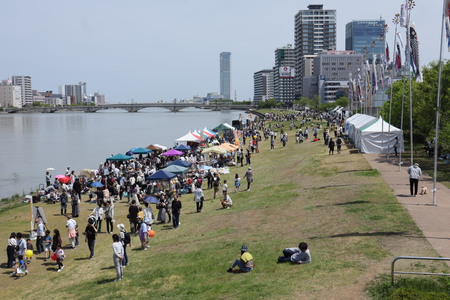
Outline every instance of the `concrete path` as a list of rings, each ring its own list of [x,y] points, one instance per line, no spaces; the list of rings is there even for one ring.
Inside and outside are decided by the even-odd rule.
[[[435,249],[441,256],[450,258],[450,190],[442,184],[437,183],[436,202],[437,206],[433,206],[433,178],[424,174],[419,181],[419,194],[422,185],[426,186],[428,190],[428,194],[415,197],[410,196],[408,168],[409,168],[409,157],[402,159],[404,163],[400,171],[398,164],[398,157],[391,157],[390,162],[387,161],[386,155],[374,154],[364,154],[364,156],[373,169],[377,169],[387,184],[392,188],[393,192],[397,199],[409,212],[418,226],[422,231],[424,235]]]

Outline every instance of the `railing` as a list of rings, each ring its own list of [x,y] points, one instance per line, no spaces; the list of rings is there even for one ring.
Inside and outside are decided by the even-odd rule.
[[[399,256],[394,259],[391,264],[391,283],[393,287],[394,285],[394,274],[406,274],[425,275],[429,275],[446,276],[450,276],[450,274],[446,273],[437,273],[417,272],[411,272],[395,271],[395,263],[396,261],[401,259],[418,260],[425,260],[446,261],[450,261],[450,258],[427,257],[404,256]]]

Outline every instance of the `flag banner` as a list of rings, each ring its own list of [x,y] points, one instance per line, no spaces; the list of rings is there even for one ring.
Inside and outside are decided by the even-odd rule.
[[[402,27],[406,27],[406,8],[405,4],[402,4],[400,10],[400,26]]]
[[[397,50],[395,60],[395,66],[397,70],[400,70],[401,68],[402,63],[401,62],[401,57],[400,46],[397,42]]]
[[[385,54],[386,61],[386,65],[389,65],[390,61],[390,56],[388,43],[386,43],[386,56]]]
[[[445,0],[444,10],[445,20],[445,24],[447,43],[448,50],[450,53],[450,0]]]
[[[372,63],[373,67],[372,78],[372,91],[373,95],[378,89],[378,86],[377,81],[378,83],[377,74],[377,64],[376,66],[377,55],[375,54],[374,53]]]
[[[401,47],[402,49],[404,47],[402,38],[400,32],[397,32],[397,38],[399,39]]]
[[[409,29],[410,45],[411,66],[415,75],[416,79],[420,79],[420,74],[419,53],[419,45],[418,36],[414,26],[413,24]]]

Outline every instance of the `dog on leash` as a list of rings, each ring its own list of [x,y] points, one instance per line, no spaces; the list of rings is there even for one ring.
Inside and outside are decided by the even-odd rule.
[[[427,187],[423,185],[422,185],[420,193],[420,195],[426,195],[427,193]]]

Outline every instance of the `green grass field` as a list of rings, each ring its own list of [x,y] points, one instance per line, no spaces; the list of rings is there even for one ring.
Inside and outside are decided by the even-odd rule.
[[[222,210],[218,199],[212,200],[212,190],[205,190],[206,201],[202,213],[196,213],[192,194],[182,196],[183,206],[180,229],[173,230],[168,224],[155,225],[156,237],[150,239],[150,251],[140,251],[138,238],[134,236],[128,252],[130,264],[125,270],[123,280],[116,283],[112,257],[111,236],[104,233],[98,234],[95,259],[87,260],[89,253],[84,239],[76,250],[66,249],[65,270],[57,274],[54,262],[43,262],[43,255],[35,256],[29,268],[29,275],[19,279],[9,277],[10,270],[3,268],[0,278],[3,299],[25,298],[34,299],[237,299],[297,299],[302,296],[311,299],[355,299],[368,298],[367,286],[379,276],[389,272],[390,262],[394,257],[401,255],[436,256],[436,252],[424,238],[407,212],[397,201],[376,170],[372,170],[360,154],[351,154],[345,147],[342,154],[330,156],[320,141],[305,140],[304,144],[295,144],[294,131],[288,131],[290,139],[285,150],[277,139],[274,151],[270,151],[269,142],[261,142],[261,152],[252,156],[254,182],[250,192],[245,192],[246,181],[242,182],[241,192],[234,194],[234,174],[244,175],[247,166],[231,168],[230,174],[222,177],[228,181],[234,205],[230,210]],[[0,233],[5,242],[10,233],[29,230],[29,206],[20,206],[0,212]],[[310,247],[313,263],[305,265],[276,264],[276,260],[283,248],[297,246],[300,241],[306,241]],[[246,274],[230,274],[225,271],[239,254],[239,247],[246,243],[255,261],[255,270]],[[60,228],[64,244],[68,246],[64,217],[59,215],[59,206],[42,204],[49,220],[49,229]],[[126,217],[128,208],[125,201],[116,204],[116,224],[123,223],[130,229]],[[80,231],[84,231],[88,214],[95,207],[83,198],[79,223]],[[445,265],[433,263],[425,266],[403,265],[404,269],[444,269]],[[2,262],[6,262],[6,250],[1,255]]]

